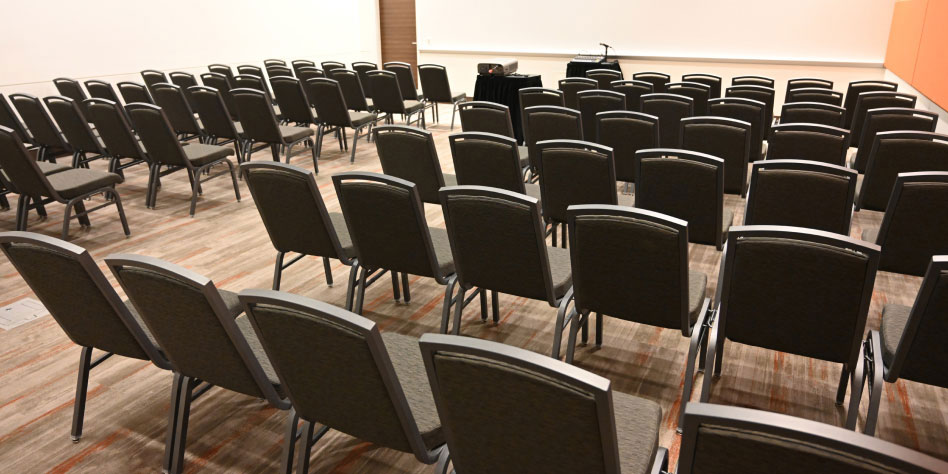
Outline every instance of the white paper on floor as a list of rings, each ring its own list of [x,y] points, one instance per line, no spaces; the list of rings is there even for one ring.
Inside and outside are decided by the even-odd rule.
[[[0,329],[9,330],[26,323],[45,316],[49,314],[45,307],[37,300],[30,298],[25,298],[8,305],[0,308]]]

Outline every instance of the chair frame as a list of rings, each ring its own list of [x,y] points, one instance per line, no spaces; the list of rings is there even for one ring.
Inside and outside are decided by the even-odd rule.
[[[599,83],[599,89],[604,90],[610,90],[611,82],[622,80],[625,79],[621,70],[599,68],[597,69],[593,69],[587,70],[584,77],[587,78],[597,80]],[[594,75],[598,74],[608,76],[612,76],[611,80],[606,80],[605,82],[601,82],[597,79],[589,76],[590,74]]]
[[[9,95],[10,100],[13,101],[13,106],[19,111],[15,101],[19,98],[32,102],[38,107],[41,117],[42,125],[48,128],[56,137],[58,143],[51,143],[43,144],[38,142],[36,138],[35,131],[25,127],[23,122],[19,120],[14,123],[19,127],[24,127],[22,131],[29,131],[29,140],[27,143],[37,147],[37,153],[36,157],[37,161],[47,161],[51,163],[56,163],[56,156],[51,153],[59,149],[75,153],[70,145],[65,139],[60,129],[59,129],[40,99],[36,96],[24,93],[15,93]],[[12,115],[15,119],[17,115]],[[25,139],[21,135],[20,139]],[[17,129],[13,132],[19,132]]]
[[[879,91],[898,92],[898,84],[894,82],[879,80],[862,80],[848,83],[845,99],[842,105],[847,111],[846,117],[845,128],[851,128],[852,115],[855,110],[856,103],[859,95],[863,92]],[[853,87],[865,87],[870,86],[874,88],[868,90],[856,93],[853,98]],[[850,96],[853,99],[850,101]]]
[[[136,149],[139,157],[125,157],[111,150],[104,139],[102,141],[104,145],[110,161],[109,167],[109,171],[120,175],[124,175],[123,170],[138,164],[145,163],[151,171],[153,163],[149,155],[143,150],[141,145],[133,130],[126,108],[119,103],[105,99],[91,98],[85,101],[84,105],[87,110],[97,104],[106,105],[116,110],[116,113],[123,126],[123,132],[127,134],[128,138]],[[146,208],[152,208],[149,195],[146,191]],[[132,160],[124,164],[120,161],[124,158],[128,158]]]
[[[884,107],[876,107],[868,108],[863,112],[861,122],[856,123],[856,114],[860,112],[863,108],[863,102],[868,99],[877,98],[885,98],[891,100],[896,100],[905,104],[900,106],[888,104],[883,108],[915,108],[917,103],[917,96],[915,95],[902,92],[888,91],[869,91],[860,93],[855,103],[853,110],[853,122],[850,127],[854,135],[861,136],[869,110]],[[857,141],[856,145],[860,145]]]
[[[516,139],[512,123],[509,106],[489,101],[466,101],[458,105],[458,112],[462,112],[467,109],[475,109],[480,108],[489,109],[505,113],[507,118],[508,132],[507,137]],[[463,131],[463,133],[486,133],[488,132],[472,131]],[[462,130],[463,128],[463,113],[462,116]],[[522,92],[525,89],[521,89]]]
[[[782,131],[795,132],[809,132],[835,136],[843,136],[843,141],[841,155],[835,163],[829,163],[839,166],[845,166],[847,157],[851,143],[851,135],[849,131],[843,128],[811,123],[791,123],[789,124],[777,124],[772,126],[768,138],[768,156],[770,152],[770,143],[775,134]],[[821,162],[817,160],[808,160],[810,161]],[[770,158],[767,156],[765,160]]]
[[[874,170],[875,161],[877,160],[877,153],[882,140],[887,139],[910,139],[942,142],[948,144],[948,135],[931,132],[907,131],[890,131],[877,133],[873,141],[872,146],[866,166],[865,176],[858,194],[858,198],[855,204],[855,210],[858,211],[863,208],[867,189],[870,182],[871,175],[870,171]],[[894,187],[897,182],[897,176],[893,185]]]
[[[50,104],[55,101],[59,101],[69,104],[91,142],[95,144],[97,149],[93,150],[87,150],[78,148],[71,140],[66,140],[73,152],[72,168],[88,168],[88,162],[103,158],[109,158],[108,153],[89,126],[90,120],[88,120],[79,104],[67,97],[63,96],[48,96],[42,100],[52,115]],[[66,135],[61,126],[60,130],[64,136]],[[94,154],[88,158],[87,153]]]
[[[131,81],[125,81],[115,84],[126,105],[137,102],[144,102],[142,101],[129,101],[124,89],[136,90],[142,93],[149,99],[146,103],[155,104],[154,99],[148,86],[143,84]]]
[[[446,85],[451,95],[454,95],[450,88],[446,68],[442,65],[432,64],[429,63],[425,64],[420,64],[417,66],[419,73],[419,80],[421,83],[422,88],[424,91],[424,81],[421,81],[421,72],[422,68],[427,68],[440,70],[444,72]],[[458,110],[459,105],[467,101],[466,95],[457,101],[451,101],[452,107],[451,123],[450,130],[454,129],[455,116]],[[432,100],[425,93],[425,101],[431,103],[431,106],[434,122],[440,123],[439,113],[437,105],[438,103]]]
[[[329,124],[322,120],[317,119],[318,123],[316,137],[316,155],[318,158],[321,154],[323,138],[327,132],[334,132],[340,139],[340,147],[348,149],[348,142],[346,134],[346,127],[353,129],[354,133],[352,148],[350,154],[350,163],[354,163],[357,144],[361,132],[366,129],[364,134],[367,140],[371,142],[373,126],[374,128],[379,120],[377,114],[374,119],[357,127],[353,125],[351,117],[348,113],[349,109],[347,104],[340,84],[337,80],[328,78],[311,78],[306,81],[307,84],[322,83],[335,83],[338,94],[338,100],[344,105],[347,116],[348,124],[343,125],[337,124]],[[343,71],[349,71],[345,69],[340,69]]]
[[[224,145],[229,143],[233,143],[238,164],[240,164],[248,160],[245,156],[245,148],[246,142],[238,132],[232,118],[232,113],[228,108],[222,93],[218,89],[207,86],[193,86],[189,88],[189,92],[193,93],[198,91],[203,92],[212,93],[217,96],[219,102],[220,110],[224,113],[226,122],[224,125],[230,128],[233,138],[225,138],[221,142],[221,137],[209,134],[205,121],[202,117],[202,123],[205,124],[204,131],[208,134],[205,139],[205,143],[216,145]],[[200,108],[196,108],[198,116],[201,116]]]
[[[731,82],[731,86],[737,86],[750,85],[767,87],[773,89],[775,88],[775,80],[772,78],[764,76],[752,75],[742,75],[740,76],[733,76]],[[762,85],[767,84],[769,85]]]
[[[271,147],[271,154],[274,162],[279,162],[281,147],[287,164],[292,156],[292,148],[298,144],[303,144],[305,147],[306,142],[311,142],[313,146],[310,146],[315,171],[318,175],[318,162],[317,147],[313,140],[313,135],[308,135],[296,140],[288,142],[281,137],[281,143],[265,143]],[[236,92],[245,94],[250,93],[261,96],[266,100],[267,108],[275,126],[279,128],[280,121],[277,118],[273,108],[273,104],[267,92],[256,89],[242,88],[231,89],[231,94]],[[245,145],[241,146],[244,151],[244,161],[251,161],[251,154],[255,151],[253,148],[255,141],[245,128]]]
[[[526,194],[525,184],[522,178],[526,171],[526,169],[521,169],[520,164],[519,148],[514,137],[485,132],[463,132],[454,134],[448,136],[453,163],[455,163],[455,174],[458,168],[457,163],[456,144],[458,141],[473,140],[491,142],[503,146],[511,147],[516,155],[517,160],[514,164],[517,169],[520,169],[519,175],[521,179],[518,180],[519,186],[518,190],[510,190],[522,194]],[[505,105],[483,102],[481,103],[506,109]],[[471,104],[477,102],[467,102]]]
[[[653,140],[654,146],[649,148],[655,148],[659,146],[660,142],[660,128],[659,117],[652,115],[629,110],[623,111],[610,111],[600,112],[596,114],[596,130],[595,143],[601,143],[601,138],[600,133],[602,121],[615,118],[618,119],[627,119],[652,123],[654,129]],[[625,194],[631,194],[634,182],[626,182],[624,190]],[[618,173],[616,173],[616,179],[619,180]],[[615,155],[613,158],[615,163]]]
[[[632,76],[632,80],[638,80],[650,83],[653,87],[653,93],[665,93],[665,85],[671,82],[671,76],[664,73],[652,71],[635,72]],[[660,79],[664,79],[664,83],[659,88],[656,83],[646,79],[642,79],[643,77]]]
[[[753,128],[754,124],[752,122],[752,140],[751,161],[756,161],[763,158],[763,143],[768,132],[767,121],[766,103],[752,99],[740,97],[723,97],[709,100],[709,115],[714,116],[719,116],[727,118],[733,118],[720,115],[716,115],[712,113],[713,106],[718,105],[726,106],[731,105],[753,106],[760,108],[760,127],[758,139],[755,144],[753,133]]]
[[[839,106],[817,102],[787,102],[782,105],[781,110],[781,118],[787,115],[787,111],[798,109],[818,109],[831,112],[836,112],[840,113],[840,120],[836,125],[820,124],[846,130],[849,135],[848,129],[844,127],[845,114],[845,109]],[[804,124],[808,122],[781,122],[782,125],[795,124]]]
[[[423,106],[420,110],[409,113],[404,105],[405,99],[398,82],[398,77],[395,72],[387,70],[374,70],[366,73],[367,77],[383,75],[393,78],[401,99],[401,112],[395,112],[405,117],[405,125],[410,125],[414,122],[420,124],[421,129],[426,129],[425,114],[426,105],[422,102]],[[384,123],[388,125],[394,124],[394,118],[390,112],[384,112]],[[375,92],[370,79],[370,89],[373,89],[373,104],[379,112],[375,96]],[[412,115],[418,115],[414,121],[411,119]]]
[[[747,167],[750,162],[750,156],[753,151],[752,134],[752,125],[748,122],[726,117],[714,116],[694,116],[681,119],[679,137],[680,135],[682,149],[684,149],[684,139],[686,126],[691,124],[702,125],[714,125],[725,126],[742,129],[746,133],[744,157],[742,161],[741,172],[741,189],[740,193],[729,193],[732,194],[738,194],[742,197],[746,197],[748,185],[747,173]],[[727,181],[725,174],[725,182]]]
[[[843,108],[842,105],[844,97],[843,93],[834,90],[815,87],[807,87],[805,88],[799,88],[788,90],[785,96],[784,105],[799,102],[813,102],[812,100],[808,101],[800,101],[794,100],[794,96],[798,94],[820,94],[832,99],[832,101],[818,102]]]
[[[931,128],[927,131],[935,133],[939,119],[938,113],[913,108],[893,107],[886,107],[881,108],[869,109],[866,114],[866,119],[864,123],[859,137],[856,137],[856,141],[857,148],[859,145],[871,147],[871,139],[875,137],[869,137],[869,129],[864,125],[868,124],[871,118],[876,115],[907,115],[927,117],[931,120]]]

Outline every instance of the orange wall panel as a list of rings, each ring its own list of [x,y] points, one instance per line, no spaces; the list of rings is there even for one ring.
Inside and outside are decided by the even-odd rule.
[[[948,109],[948,0],[930,0],[919,46],[914,76],[910,83],[917,89],[942,108]]]
[[[916,60],[924,26],[929,0],[903,0],[895,3],[895,7],[889,37],[884,66],[907,82],[912,83],[916,65]],[[934,0],[934,3],[944,3],[944,0]]]

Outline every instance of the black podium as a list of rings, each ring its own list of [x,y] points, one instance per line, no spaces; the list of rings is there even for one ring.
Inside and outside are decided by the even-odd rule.
[[[523,142],[519,96],[519,89],[533,87],[542,87],[541,75],[512,75],[506,76],[478,75],[475,83],[474,100],[479,101],[489,101],[505,105],[509,107],[515,135],[518,142]]]
[[[598,62],[576,61],[571,61],[567,64],[566,77],[586,77],[586,72],[595,69],[609,69],[621,72],[619,64],[615,59],[610,61]]]

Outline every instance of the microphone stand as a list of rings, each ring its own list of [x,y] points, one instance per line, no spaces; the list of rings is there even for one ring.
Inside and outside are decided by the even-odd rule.
[[[604,63],[608,61],[608,51],[610,48],[610,46],[604,43],[600,43],[604,48],[604,55],[602,60],[600,60],[600,63]]]

